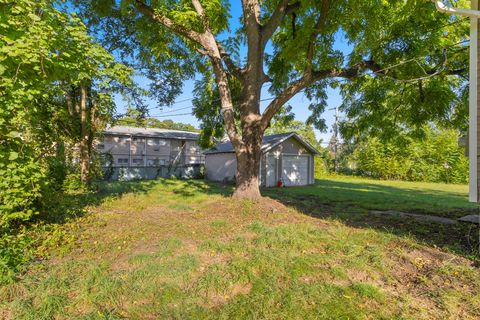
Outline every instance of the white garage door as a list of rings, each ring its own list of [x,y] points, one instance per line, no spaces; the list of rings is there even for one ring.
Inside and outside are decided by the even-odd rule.
[[[309,180],[308,177],[308,173],[309,155],[283,155],[282,162],[282,178],[286,186],[307,185]]]

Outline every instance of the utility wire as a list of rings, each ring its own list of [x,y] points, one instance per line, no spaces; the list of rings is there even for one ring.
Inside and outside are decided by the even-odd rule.
[[[173,116],[191,115],[191,113],[183,113],[179,114],[174,114],[162,115],[164,114],[156,115],[152,115],[148,117],[150,118],[163,118]],[[270,98],[265,98],[260,100],[260,102],[269,101],[274,99],[277,97],[268,97]],[[191,108],[194,108],[194,106],[189,106],[179,109],[175,110],[175,112],[179,110]],[[221,101],[218,99],[216,99],[212,102],[216,102]],[[301,92],[305,90],[302,90],[298,92]],[[171,112],[173,112],[172,110]]]

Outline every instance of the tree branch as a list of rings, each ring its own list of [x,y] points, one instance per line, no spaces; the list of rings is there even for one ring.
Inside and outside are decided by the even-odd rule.
[[[208,20],[205,15],[204,10],[199,0],[191,0],[192,4],[196,11],[199,16],[205,31],[210,31],[210,28]]]
[[[381,70],[381,68],[372,61],[363,61],[352,67],[347,69],[328,69],[305,73],[302,78],[294,82],[290,85],[273,100],[270,103],[262,114],[262,124],[263,128],[267,128],[268,125],[273,117],[285,103],[302,90],[317,81],[328,78],[335,78],[337,77],[350,79],[358,75],[359,72],[363,69]]]
[[[252,68],[257,69],[260,61],[259,56],[260,51],[261,53],[260,40],[260,27],[259,17],[260,11],[259,7],[258,0],[242,0],[243,18],[246,32],[248,53],[247,52],[248,60],[247,65],[247,69]]]
[[[300,2],[295,2],[294,4],[288,5],[289,0],[280,0],[277,6],[271,16],[269,20],[261,29],[262,45],[265,46],[268,41],[279,26],[283,20],[285,16],[297,10],[300,6]]]
[[[221,44],[217,42],[217,46],[221,57],[231,74],[241,81],[245,80],[244,79],[244,70],[243,70],[237,66],[231,58],[230,56],[221,45]]]
[[[315,24],[314,29],[310,37],[309,43],[307,49],[307,60],[309,64],[308,71],[311,71],[312,67],[312,62],[315,51],[315,45],[316,39],[322,30],[327,24],[327,18],[331,3],[330,0],[323,0],[319,19]]]
[[[215,75],[220,98],[221,106],[222,113],[227,134],[233,146],[237,149],[241,147],[243,143],[238,133],[235,123],[234,113],[232,99],[227,77],[223,69],[222,64],[220,58],[211,58],[211,60]]]
[[[135,0],[135,6],[143,15],[147,17],[153,21],[157,22],[176,33],[185,37],[192,41],[204,46],[204,40],[203,34],[192,30],[188,30],[188,29],[175,23],[169,18],[157,12],[151,7],[143,2],[139,0]]]

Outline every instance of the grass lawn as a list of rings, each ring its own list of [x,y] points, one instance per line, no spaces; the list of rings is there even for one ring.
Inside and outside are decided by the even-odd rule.
[[[467,202],[465,186],[374,181],[370,180],[336,177],[319,180],[316,185],[308,187],[263,190],[268,197],[260,202],[234,201],[226,196],[231,189],[202,181],[161,180],[102,184],[94,202],[85,217],[65,223],[74,241],[67,246],[61,243],[49,247],[48,258],[31,263],[17,281],[0,287],[0,319],[270,319],[478,319],[480,315],[480,273],[473,248],[472,228],[462,224],[448,230],[434,223],[406,222],[399,219],[373,216],[367,212],[371,209],[389,209],[455,216],[476,208]]]

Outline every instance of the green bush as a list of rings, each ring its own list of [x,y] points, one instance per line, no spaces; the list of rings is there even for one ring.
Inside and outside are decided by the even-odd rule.
[[[22,270],[24,265],[32,259],[33,254],[31,248],[33,241],[33,239],[22,231],[15,235],[3,234],[0,238],[0,283],[7,283],[13,281],[16,275]]]
[[[41,164],[32,157],[25,153],[20,155],[9,148],[9,152],[0,147],[0,230],[5,230],[18,223],[29,220],[32,216],[38,213],[37,205],[40,199],[42,188],[45,187],[46,178],[45,171]]]
[[[425,139],[415,139],[402,136],[393,141],[384,142],[377,138],[370,138],[363,141],[356,146],[351,158],[357,174],[380,179],[454,183],[468,183],[468,159],[464,154],[464,150],[458,144],[459,134],[455,130],[432,128],[428,127],[425,131]]]

